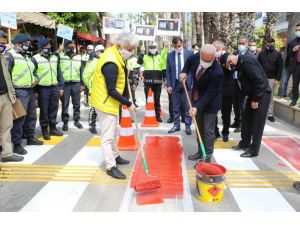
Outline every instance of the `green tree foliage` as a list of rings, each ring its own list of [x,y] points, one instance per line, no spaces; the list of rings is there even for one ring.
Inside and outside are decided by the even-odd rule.
[[[260,26],[262,27],[256,28],[255,28],[252,39],[256,40],[257,44],[258,47],[260,48],[264,47],[262,46],[263,44],[265,32],[265,25]],[[274,31],[271,32],[271,36],[275,41],[276,49],[278,49],[279,50],[282,46],[283,48],[283,41],[279,38],[278,37],[277,33]]]

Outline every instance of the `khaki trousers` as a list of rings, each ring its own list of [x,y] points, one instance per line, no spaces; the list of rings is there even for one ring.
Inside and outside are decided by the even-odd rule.
[[[116,166],[116,162],[115,160],[119,155],[118,146],[117,148],[118,128],[118,123],[119,117],[116,115],[105,113],[97,109],[96,109],[99,119],[100,123],[101,137],[101,146],[105,163],[107,169],[111,169],[112,167]]]
[[[8,157],[12,155],[13,155],[12,149],[11,136],[11,129],[13,125],[13,119],[12,104],[7,94],[4,95],[0,95],[0,145],[2,146],[1,157],[2,158]]]

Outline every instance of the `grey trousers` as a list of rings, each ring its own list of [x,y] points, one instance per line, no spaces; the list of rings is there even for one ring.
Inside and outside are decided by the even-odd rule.
[[[274,91],[276,84],[275,86],[275,82],[276,80],[274,79],[268,79],[269,85],[271,87],[272,91],[271,95],[271,99],[268,110],[268,117],[273,116],[274,106],[274,101],[273,99],[274,95]]]
[[[217,113],[215,113],[209,114],[204,112],[198,111],[196,116],[196,120],[200,131],[201,136],[205,149],[207,155],[212,155],[214,150],[215,134],[215,126],[217,115]],[[198,148],[198,154],[199,152],[202,156],[202,152],[200,148],[199,143],[198,137],[197,136]]]

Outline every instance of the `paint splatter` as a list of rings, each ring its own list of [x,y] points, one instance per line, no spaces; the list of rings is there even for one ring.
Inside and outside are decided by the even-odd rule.
[[[276,153],[280,156],[287,160],[293,167],[300,171],[300,144],[296,141],[288,137],[284,138],[268,138],[264,137],[263,140],[267,146],[268,146]]]
[[[139,155],[136,163],[131,181],[131,189],[137,184],[148,181],[152,179],[159,179],[161,183],[161,187],[162,188],[137,194],[137,204],[141,205],[150,204],[158,204],[163,203],[163,199],[183,198],[183,188],[182,165],[181,167],[183,149],[179,142],[181,140],[177,137],[172,137],[166,136],[164,137],[152,136],[146,138],[146,142],[144,146],[145,153],[149,169],[149,174],[154,177],[152,178],[147,177],[144,171],[143,166],[141,162],[141,156]]]

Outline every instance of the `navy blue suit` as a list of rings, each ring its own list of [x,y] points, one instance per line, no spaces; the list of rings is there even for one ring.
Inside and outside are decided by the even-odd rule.
[[[176,65],[176,57],[178,57],[176,51],[173,51],[168,54],[167,59],[166,78],[167,82],[167,86],[172,88],[173,113],[174,115],[174,126],[176,127],[180,127],[180,123],[181,105],[182,104],[184,105],[185,119],[186,126],[190,126],[192,122],[192,120],[189,114],[189,108],[187,102],[186,96],[184,90],[183,85],[179,78],[179,74],[181,73],[181,69],[179,72],[178,65]],[[183,54],[183,60],[182,69],[187,59],[193,55],[193,52],[189,50],[185,49],[184,48],[182,52]],[[188,78],[186,82],[188,90],[191,90],[193,81],[192,76],[188,76]],[[176,79],[177,74],[178,72],[178,79]]]

